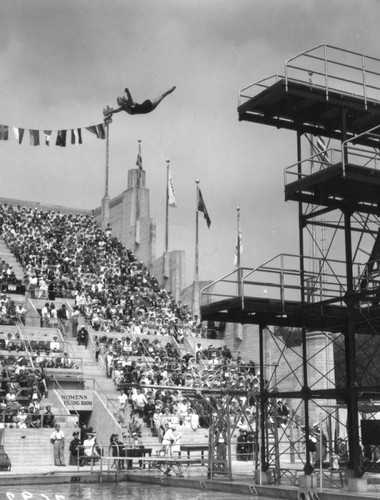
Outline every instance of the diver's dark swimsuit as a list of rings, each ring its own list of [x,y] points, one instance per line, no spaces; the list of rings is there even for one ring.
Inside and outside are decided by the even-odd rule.
[[[153,105],[151,101],[149,100],[145,100],[144,102],[140,104],[136,103],[134,106],[129,108],[130,110],[130,114],[134,115],[135,114],[145,114],[151,112],[153,109]]]

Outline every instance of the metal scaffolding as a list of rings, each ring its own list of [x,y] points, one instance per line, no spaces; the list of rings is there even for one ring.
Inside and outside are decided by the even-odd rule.
[[[201,307],[202,320],[258,325],[260,353],[260,387],[257,397],[260,408],[262,471],[272,467],[277,480],[290,472],[296,461],[308,476],[319,468],[321,479],[326,466],[334,471],[339,436],[347,440],[347,455],[344,459],[353,476],[360,479],[366,467],[362,451],[361,421],[375,414],[373,400],[380,397],[380,384],[375,362],[380,346],[380,168],[380,60],[327,45],[321,45],[286,61],[284,75],[267,78],[246,87],[240,92],[239,120],[296,131],[297,161],[285,170],[285,200],[298,203],[299,255],[278,255],[255,269],[241,268],[223,277],[204,289],[208,304]],[[285,426],[274,426],[267,414],[279,398],[292,401],[292,412]],[[318,429],[316,458],[312,439],[315,435],[311,418]],[[273,435],[274,443],[264,437]],[[268,351],[272,357],[268,366]],[[263,287],[267,293],[263,299]],[[269,364],[275,367],[271,373]]]

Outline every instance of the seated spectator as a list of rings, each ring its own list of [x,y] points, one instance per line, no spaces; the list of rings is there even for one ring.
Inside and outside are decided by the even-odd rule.
[[[15,343],[13,337],[11,333],[7,333],[7,336],[5,340],[5,348],[10,352],[15,349]]]
[[[62,368],[71,368],[73,367],[73,363],[67,351],[65,351],[63,352],[63,356],[61,359],[61,364]]]
[[[29,402],[33,402],[32,403],[36,402],[40,402],[40,401],[42,398],[41,394],[38,388],[38,384],[36,383],[34,383],[32,387],[29,391]]]
[[[129,429],[129,434],[131,435],[135,432],[139,435],[141,435],[141,431],[142,427],[141,423],[137,420],[135,415],[133,414],[131,418],[131,420],[128,427]]]
[[[36,399],[34,399],[29,402],[28,411],[31,407],[34,410],[38,410],[39,413],[40,409],[40,401]]]
[[[23,302],[19,302],[16,307],[15,309],[16,315],[16,319],[25,325],[25,322],[26,310]]]
[[[87,349],[88,341],[88,330],[84,327],[86,326],[82,326],[79,330],[78,332],[77,339],[78,345],[84,345]]]
[[[7,384],[7,388],[8,394],[12,388],[17,400],[17,398],[21,393],[21,388],[20,383],[16,380],[16,376],[11,374],[9,382]]]
[[[11,406],[13,406],[13,403],[17,402],[17,397],[15,389],[11,388],[5,397],[5,402],[8,408]]]
[[[14,422],[16,423],[16,427],[19,428],[27,428],[27,423],[26,423],[28,415],[27,414],[24,407],[21,407],[18,412],[16,416],[14,418]]]
[[[61,347],[60,343],[58,342],[58,338],[57,334],[55,334],[53,335],[53,339],[50,343],[50,350],[53,351],[59,351]]]
[[[35,365],[40,367],[43,368],[45,367],[46,363],[46,352],[36,351],[36,357],[34,360]]]
[[[30,428],[40,428],[41,426],[41,417],[39,408],[38,408],[34,406],[29,406],[27,416],[26,422],[26,426]]]
[[[47,405],[45,409],[45,411],[42,415],[43,427],[48,428],[53,428],[55,424],[55,417],[53,413],[52,414],[51,406],[49,405]]]
[[[92,460],[96,460],[100,458],[99,447],[96,438],[96,433],[88,433],[86,438],[83,443],[83,456],[87,461]]]

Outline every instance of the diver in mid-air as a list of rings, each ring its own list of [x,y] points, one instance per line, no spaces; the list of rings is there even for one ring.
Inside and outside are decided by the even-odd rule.
[[[140,114],[145,114],[153,111],[164,98],[173,92],[177,88],[174,86],[169,89],[157,97],[153,99],[148,99],[140,103],[136,103],[133,99],[128,88],[124,89],[128,97],[122,96],[117,98],[117,103],[119,106],[119,108],[115,109],[108,107],[104,110],[103,109],[104,118],[107,119],[111,118],[112,114],[124,111],[131,115]]]

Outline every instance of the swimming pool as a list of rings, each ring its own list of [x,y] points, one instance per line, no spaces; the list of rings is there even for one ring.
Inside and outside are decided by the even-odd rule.
[[[157,485],[148,485],[124,482],[125,483],[101,484],[51,484],[44,486],[40,485],[32,486],[0,487],[0,498],[6,500],[127,500],[163,500],[222,500],[227,499],[231,500],[231,493],[212,491],[201,491],[187,488],[169,487],[164,487]],[[235,495],[240,500],[252,500],[252,495]],[[265,500],[265,496],[260,499]]]

